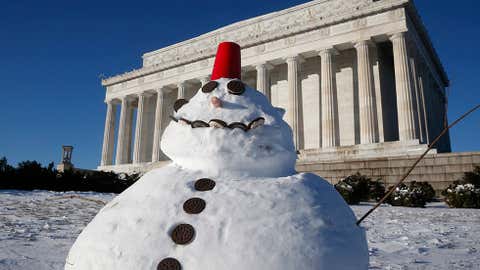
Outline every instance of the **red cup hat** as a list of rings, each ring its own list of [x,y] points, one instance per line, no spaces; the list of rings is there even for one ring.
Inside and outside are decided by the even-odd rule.
[[[213,69],[211,77],[211,80],[216,80],[222,78],[237,79],[241,79],[241,63],[240,46],[233,42],[221,42],[218,47]]]

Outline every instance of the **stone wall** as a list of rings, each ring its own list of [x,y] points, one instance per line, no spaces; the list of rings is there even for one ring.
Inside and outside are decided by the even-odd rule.
[[[339,161],[305,162],[299,161],[296,169],[300,172],[312,172],[321,176],[333,184],[347,176],[359,172],[374,179],[381,178],[388,187],[397,182],[415,161],[419,156],[398,156],[394,157],[368,158]],[[444,153],[427,155],[417,166],[406,181],[426,181],[430,183],[437,192],[444,189],[452,182],[461,178],[465,172],[472,171],[475,166],[480,166],[480,152],[463,152],[459,153]]]

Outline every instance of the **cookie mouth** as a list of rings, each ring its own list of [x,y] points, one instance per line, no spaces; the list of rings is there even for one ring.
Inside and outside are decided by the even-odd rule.
[[[218,119],[211,119],[208,123],[201,120],[197,120],[191,121],[185,118],[180,118],[178,119],[172,116],[169,116],[172,120],[180,124],[188,126],[188,124],[192,128],[224,128],[233,129],[237,128],[242,130],[246,132],[247,131],[263,126],[266,120],[262,117],[258,117],[247,124],[240,122],[236,122],[228,123],[222,120]]]

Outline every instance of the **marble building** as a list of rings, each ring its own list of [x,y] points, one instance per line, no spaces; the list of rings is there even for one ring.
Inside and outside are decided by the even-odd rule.
[[[107,110],[100,170],[129,171],[143,171],[165,164],[167,160],[160,148],[161,133],[168,123],[175,99],[192,97],[204,83],[208,82],[218,42],[233,41],[242,46],[242,80],[266,95],[274,105],[286,109],[285,118],[292,128],[300,162],[318,162],[416,155],[424,151],[428,145],[441,131],[447,122],[446,115],[448,78],[412,0],[316,0],[298,6],[235,23],[191,39],[143,55],[143,67],[105,79],[101,83],[106,89]],[[450,138],[445,135],[433,152],[450,152]]]

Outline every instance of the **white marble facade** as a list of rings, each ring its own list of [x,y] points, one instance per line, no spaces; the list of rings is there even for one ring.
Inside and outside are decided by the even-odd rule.
[[[160,149],[161,134],[173,110],[173,102],[178,98],[190,98],[209,78],[217,46],[220,41],[234,41],[242,46],[242,81],[268,96],[273,104],[286,110],[285,118],[292,128],[300,159],[312,161],[419,153],[440,133],[446,122],[446,91],[449,81],[412,1],[403,0],[317,0],[277,12],[239,22],[174,45],[144,54],[142,68],[102,80],[102,85],[106,87],[107,112],[100,170],[143,171],[164,163],[166,159]],[[450,141],[447,135],[435,148],[440,152],[450,152]]]

